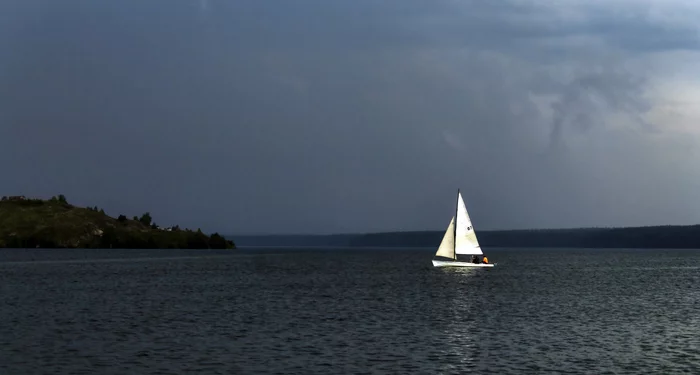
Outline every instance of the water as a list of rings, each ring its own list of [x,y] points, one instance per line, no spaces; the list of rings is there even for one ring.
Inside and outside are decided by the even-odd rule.
[[[398,373],[453,374],[476,373],[513,374],[554,372],[607,374],[696,373],[700,360],[700,250],[492,250],[488,257],[499,265],[492,269],[435,269],[429,264],[434,250],[334,250],[259,249],[242,251],[190,251],[0,250],[0,374],[66,373],[77,374],[259,374]]]

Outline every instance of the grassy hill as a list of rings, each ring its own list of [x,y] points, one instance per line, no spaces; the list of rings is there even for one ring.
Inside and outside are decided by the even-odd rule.
[[[140,218],[127,219],[123,214],[116,218],[111,217],[96,208],[82,208],[69,204],[62,195],[49,200],[29,199],[22,197],[3,197],[0,201],[0,247],[23,248],[35,247],[50,248],[150,248],[229,249],[235,248],[234,243],[215,233],[209,236],[200,231],[182,230],[177,227],[165,229],[159,228],[151,222],[150,214],[145,214]]]

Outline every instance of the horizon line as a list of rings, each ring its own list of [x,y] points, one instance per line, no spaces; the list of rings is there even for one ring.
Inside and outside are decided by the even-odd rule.
[[[444,232],[444,229],[426,229],[424,230],[395,230],[368,232],[356,232],[334,233],[323,234],[317,233],[241,233],[235,234],[231,233],[225,234],[232,236],[315,236],[319,237],[336,236],[352,236],[361,235],[384,234],[407,233]],[[485,229],[477,231],[479,232],[503,232],[526,231],[554,231],[577,230],[613,229],[635,229],[644,228],[667,227],[687,227],[700,226],[700,224],[658,224],[656,225],[621,226],[576,227],[548,228],[503,229]]]

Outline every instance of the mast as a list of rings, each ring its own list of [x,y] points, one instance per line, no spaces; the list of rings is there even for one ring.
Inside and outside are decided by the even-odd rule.
[[[454,258],[455,262],[457,260],[456,245],[456,234],[458,226],[457,225],[458,216],[459,200],[460,190],[458,187],[457,198],[455,213],[455,224],[453,234],[453,242],[454,254]]]

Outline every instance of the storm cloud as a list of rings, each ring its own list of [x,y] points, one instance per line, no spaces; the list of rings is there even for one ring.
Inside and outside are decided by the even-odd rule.
[[[700,205],[694,197],[700,187],[698,111],[700,80],[695,72],[700,56],[697,22],[700,6],[691,1],[352,1],[105,1],[38,1],[5,1],[0,4],[0,156],[4,169],[0,193],[47,196],[62,193],[77,204],[98,205],[112,215],[151,212],[157,222],[229,233],[322,233],[443,228],[449,222],[456,189],[461,187],[477,229],[700,223]]]

